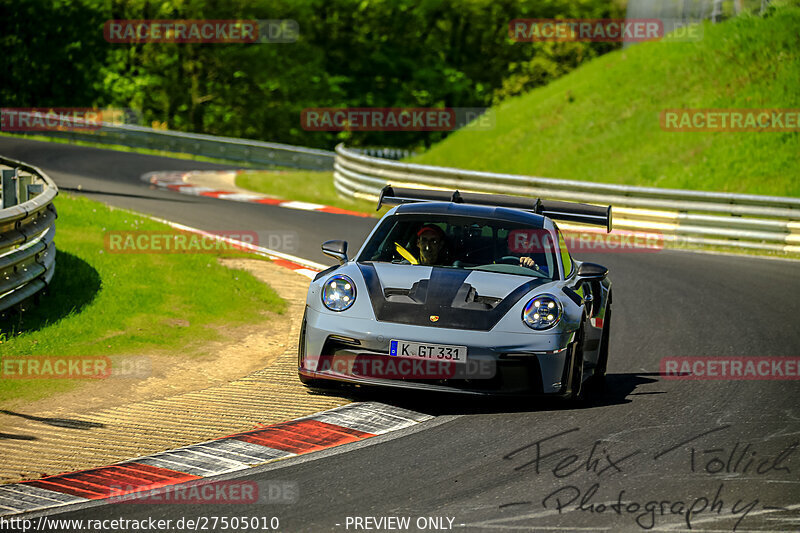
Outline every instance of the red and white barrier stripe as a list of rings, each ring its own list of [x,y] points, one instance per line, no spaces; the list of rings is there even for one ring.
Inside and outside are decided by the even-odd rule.
[[[151,184],[163,189],[176,191],[186,195],[202,196],[234,201],[261,204],[274,205],[285,208],[310,211],[314,211],[363,217],[369,217],[369,214],[319,204],[297,201],[286,200],[253,193],[246,193],[230,191],[195,185],[190,182],[192,175],[214,173],[217,171],[165,172],[159,172],[145,173],[141,179]]]
[[[365,439],[406,428],[434,417],[377,402],[363,402],[350,404],[302,418],[231,435],[215,440],[176,449],[107,466],[46,477],[41,479],[0,486],[0,516],[14,515],[82,502],[114,498],[246,469],[267,462],[292,457]]]

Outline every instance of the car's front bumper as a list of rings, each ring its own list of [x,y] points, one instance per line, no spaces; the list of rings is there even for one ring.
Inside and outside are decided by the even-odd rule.
[[[308,308],[300,350],[299,373],[303,381],[330,380],[341,383],[495,395],[569,395],[569,376],[571,371],[574,333],[566,332],[539,333],[478,331],[404,325],[317,311]],[[392,339],[424,343],[467,346],[467,365],[427,365],[417,360],[389,356],[389,344]]]

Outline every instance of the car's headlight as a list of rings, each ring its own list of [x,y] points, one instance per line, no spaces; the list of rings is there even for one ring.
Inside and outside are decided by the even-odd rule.
[[[526,305],[522,314],[522,321],[529,327],[535,330],[545,330],[551,328],[557,324],[561,318],[563,309],[559,300],[550,294],[544,294],[531,299]]]
[[[333,311],[343,311],[351,307],[355,300],[356,295],[356,291],[354,283],[349,277],[342,275],[334,275],[325,282],[321,295],[323,304],[329,309]]]

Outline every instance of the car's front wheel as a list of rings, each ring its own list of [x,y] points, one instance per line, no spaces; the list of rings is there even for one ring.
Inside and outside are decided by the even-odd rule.
[[[584,402],[585,398],[585,388],[583,383],[584,369],[583,345],[584,339],[584,331],[582,327],[578,332],[574,343],[572,360],[573,360],[570,382],[571,392],[568,401],[573,404],[580,404]]]
[[[601,394],[605,391],[607,367],[608,362],[609,350],[611,319],[611,296],[609,293],[609,299],[603,321],[603,328],[601,336],[601,341],[598,357],[598,362],[593,375],[593,385],[596,393]]]
[[[306,336],[307,322],[306,315],[305,312],[302,320],[298,344],[298,372],[302,367],[306,349]],[[298,377],[302,384],[309,388],[320,388],[320,382],[321,381],[306,377],[298,373]]]

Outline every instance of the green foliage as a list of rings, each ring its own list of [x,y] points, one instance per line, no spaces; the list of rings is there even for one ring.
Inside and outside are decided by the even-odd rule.
[[[34,106],[42,105],[128,107],[141,111],[145,124],[162,123],[173,129],[329,148],[342,139],[357,145],[428,146],[444,137],[445,133],[311,132],[301,129],[300,112],[308,107],[482,107],[546,83],[591,58],[617,47],[607,43],[514,43],[508,36],[508,22],[514,18],[549,17],[622,17],[622,1],[592,0],[249,0],[185,0],[173,2],[147,0],[0,0],[6,13],[0,52],[9,59],[13,72],[25,72],[25,76],[12,76],[12,83],[0,85],[3,105]],[[164,43],[116,44],[103,40],[103,23],[110,19],[232,19],[295,19],[300,25],[299,41],[289,44],[186,44]]]
[[[0,103],[5,107],[49,106],[58,107],[90,106],[103,97],[98,68],[105,63],[109,45],[103,40],[102,27],[107,15],[90,0],[0,0],[0,20],[2,24],[0,35],[0,54],[2,58],[2,82],[0,86]]]

